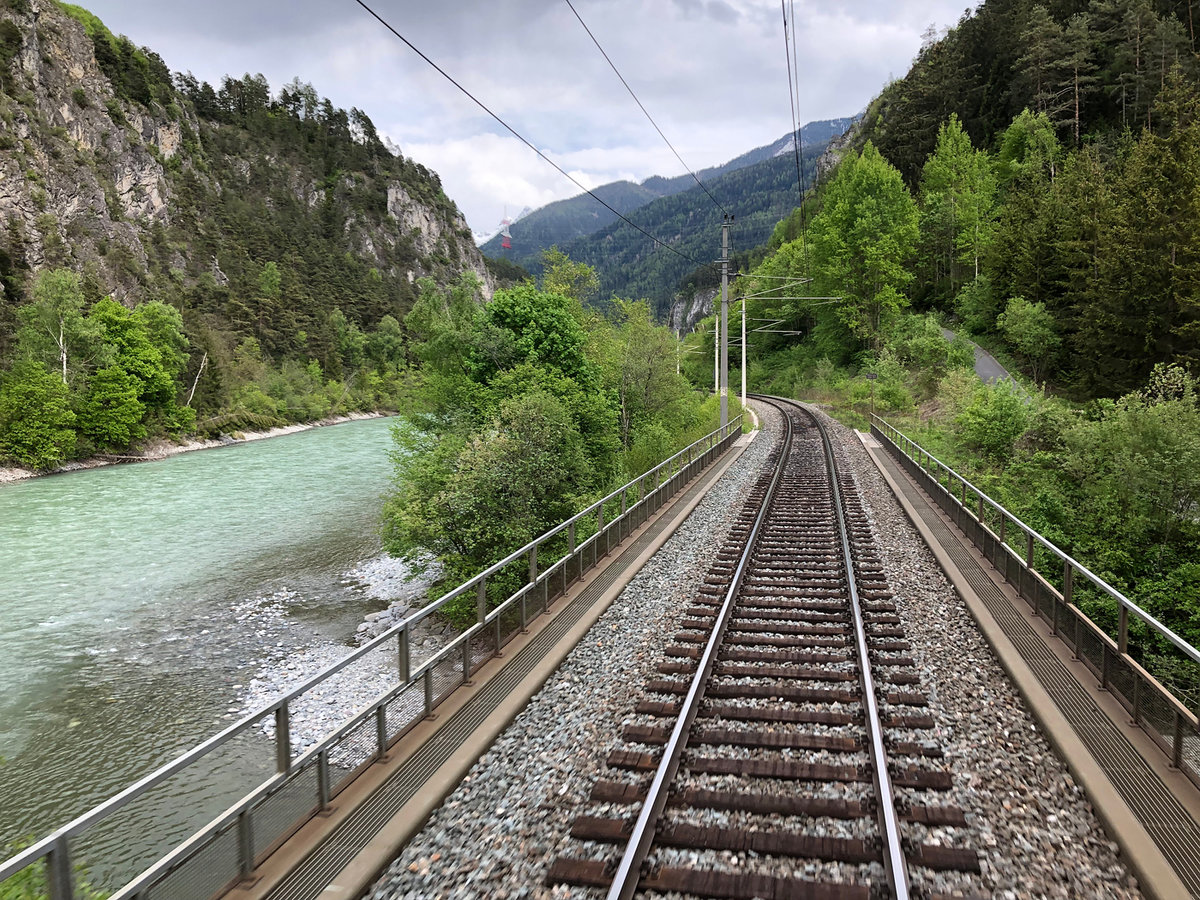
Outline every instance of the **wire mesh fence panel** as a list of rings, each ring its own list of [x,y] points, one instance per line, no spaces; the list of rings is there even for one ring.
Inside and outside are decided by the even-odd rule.
[[[435,705],[443,699],[463,682],[464,678],[461,652],[451,652],[446,658],[439,661],[434,668],[433,681],[434,689],[433,693]]]
[[[1033,588],[1038,613],[1048,621],[1052,621],[1054,612],[1054,607],[1055,597],[1053,591],[1038,577],[1033,580]]]
[[[1078,656],[1076,618],[1076,614],[1065,601],[1057,601],[1059,627],[1058,632],[1059,638],[1070,648],[1073,653]]]
[[[1090,627],[1085,625],[1079,631],[1080,637],[1077,653],[1078,657],[1087,664],[1092,671],[1098,675],[1101,673],[1103,664],[1105,645],[1102,639]]]
[[[1146,730],[1152,732],[1152,736],[1156,736],[1161,746],[1168,749],[1172,746],[1175,724],[1175,707],[1162,693],[1146,684],[1142,684],[1138,697],[1137,712],[1140,721]]]
[[[385,712],[389,738],[394,738],[425,715],[424,702],[424,691],[419,681],[405,687],[385,705]]]
[[[438,653],[444,645],[450,642],[461,634],[461,630],[453,625],[448,624],[444,626],[430,625],[428,629],[429,635],[420,642],[412,642],[410,667],[413,672]]]
[[[981,544],[980,548],[984,557],[995,565],[998,548],[998,542],[990,530],[985,529],[981,531]]]
[[[1127,709],[1132,711],[1135,688],[1135,684],[1139,677],[1125,660],[1118,655],[1110,664],[1108,687],[1118,701]]]
[[[87,870],[92,883],[104,889],[115,889],[146,869],[180,843],[198,831],[272,775],[276,767],[274,742],[256,728],[237,735],[192,765],[141,794],[72,840],[72,859]]]
[[[289,702],[292,760],[296,759],[337,726],[370,705],[369,701],[361,701],[356,705],[346,705],[344,697],[379,697],[400,684],[395,643],[388,643],[373,650],[299,697]],[[273,726],[268,726],[267,732],[273,735]],[[419,660],[413,660],[413,666],[419,664]]]
[[[303,768],[290,774],[289,780],[254,806],[252,813],[252,823],[253,845],[257,859],[261,859],[319,809],[317,765],[315,760]]]
[[[231,886],[241,877],[240,862],[240,845],[236,820],[214,834],[206,843],[175,868],[169,871],[150,887],[145,894],[146,900],[209,900],[219,892]]]
[[[497,618],[500,647],[507,645],[513,638],[521,632],[523,626],[522,617],[521,600],[517,599],[510,607],[502,611]],[[487,640],[494,641],[494,635],[489,629]],[[539,596],[540,592],[532,592],[527,593],[527,597]],[[533,612],[540,613],[540,603]]]
[[[1193,782],[1200,786],[1200,734],[1193,730],[1188,729],[1185,733],[1182,741],[1181,768]]]
[[[360,767],[374,758],[378,749],[378,740],[375,717],[368,715],[330,746],[329,751],[329,761],[331,796],[343,789]]]

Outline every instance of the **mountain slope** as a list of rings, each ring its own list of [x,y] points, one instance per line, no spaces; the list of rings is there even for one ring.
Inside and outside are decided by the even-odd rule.
[[[375,402],[364,348],[377,336],[391,367],[404,355],[397,323],[412,305],[417,279],[429,275],[444,284],[471,270],[490,286],[490,276],[459,211],[445,195],[435,173],[386,149],[365,112],[339,109],[297,80],[274,93],[261,75],[226,80],[217,88],[171,72],[154,52],[112,34],[88,11],[47,1],[0,0],[0,381],[21,338],[17,310],[36,301],[33,286],[39,273],[58,268],[80,275],[81,311],[87,317],[100,298],[111,295],[128,309],[157,300],[178,311],[187,350],[176,388],[201,421],[242,408],[270,420],[318,417],[331,406]],[[295,387],[330,394],[329,381],[362,377],[363,393],[346,383],[312,407],[297,401]],[[89,364],[70,379],[74,399],[86,396],[99,364]]]
[[[659,246],[625,222],[618,222],[567,245],[562,249],[573,259],[593,265],[600,280],[600,297],[614,296],[651,299],[658,316],[663,317],[684,277],[718,257],[723,213],[699,187],[653,201],[628,215],[632,222],[670,245],[671,250]],[[765,243],[778,222],[792,211],[799,201],[794,156],[786,153],[722,175],[708,183],[709,190],[736,218],[730,234],[734,250],[747,250]],[[804,172],[810,184],[825,143],[804,149]]]
[[[500,236],[494,236],[479,247],[489,257],[503,256],[533,271],[539,270],[542,251],[553,245],[562,247],[620,221],[613,213],[586,193],[536,209],[511,226],[513,250],[503,251]],[[639,184],[625,181],[603,185],[594,192],[617,211],[624,215],[658,199],[693,190],[710,202],[690,174],[672,177],[652,176]],[[708,168],[697,173],[697,177],[713,191],[711,182],[737,170],[792,152],[793,136],[789,134],[770,144],[747,152],[721,165]],[[830,139],[842,134],[853,121],[850,117],[809,123],[803,127],[802,144],[805,150],[824,147]]]

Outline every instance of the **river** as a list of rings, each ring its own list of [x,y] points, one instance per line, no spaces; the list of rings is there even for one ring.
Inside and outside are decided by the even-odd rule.
[[[0,846],[50,831],[236,719],[239,692],[264,662],[318,641],[347,641],[364,613],[382,607],[348,571],[380,553],[377,529],[380,500],[390,481],[390,419],[368,419],[141,464],[105,467],[0,486]],[[84,862],[105,882],[155,857],[164,837],[191,833],[177,811],[186,804],[212,815],[226,807],[272,765],[268,744],[253,735],[235,745],[206,773],[164,788],[124,816],[117,837],[100,832],[79,847]]]

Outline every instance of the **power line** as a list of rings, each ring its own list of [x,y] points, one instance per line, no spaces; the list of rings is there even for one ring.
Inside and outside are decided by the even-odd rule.
[[[659,245],[696,266],[703,265],[696,260],[656,237],[630,220],[581,183],[557,164],[477,98],[377,13],[363,0],[354,0],[358,5],[429,65],[520,141],[561,174],[623,221]]]
[[[660,136],[671,150],[679,162],[705,192],[715,205],[728,215],[728,210],[720,203],[692,170],[686,164],[646,109],[631,87],[621,74],[586,23],[582,18],[570,0],[564,0],[567,4],[621,82]]]
[[[798,62],[798,38],[795,21],[794,0],[789,0],[789,7],[791,23],[792,47],[792,71],[795,84],[796,108],[796,131],[794,145],[800,170],[801,218],[803,226],[804,214],[803,201],[806,178],[803,153],[803,114],[800,108],[800,70]]]
[[[801,231],[800,236],[802,252],[806,271],[808,270],[808,254],[804,202],[804,190],[801,145],[802,135],[797,107],[799,102],[799,72],[798,61],[793,65],[795,48],[797,44],[795,30],[794,5],[791,6],[791,40],[789,49],[789,0],[781,0],[781,4],[789,89],[793,130],[793,145],[796,167],[798,188]]]

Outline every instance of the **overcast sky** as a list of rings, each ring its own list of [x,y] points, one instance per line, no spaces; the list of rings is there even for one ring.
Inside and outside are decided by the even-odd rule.
[[[274,91],[297,75],[342,108],[359,107],[408,155],[438,172],[448,193],[477,232],[493,232],[502,217],[579,193],[578,188],[521,144],[351,0],[82,0],[112,30],[158,52],[172,70],[187,71],[218,86],[222,75],[264,74]],[[615,180],[683,174],[682,167],[624,89],[564,0],[366,0],[388,23],[587,188]],[[688,166],[696,171],[785,136],[791,130],[781,7],[777,0],[573,0],[575,8]],[[906,73],[927,29],[955,25],[971,0],[789,0],[797,20],[802,122],[853,115],[864,107],[889,79]]]

